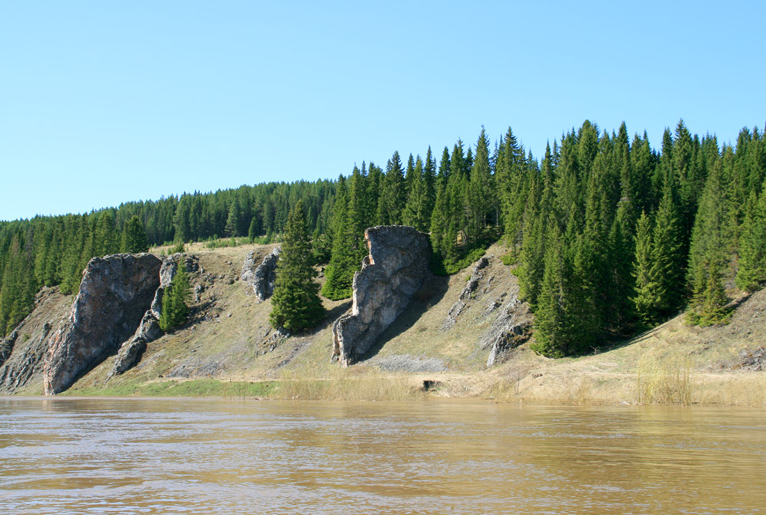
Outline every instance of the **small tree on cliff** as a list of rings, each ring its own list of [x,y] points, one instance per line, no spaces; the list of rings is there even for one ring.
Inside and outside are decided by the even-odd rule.
[[[324,309],[318,295],[319,285],[313,281],[317,274],[312,265],[311,245],[306,216],[302,201],[299,200],[288,217],[282,248],[276,274],[275,288],[272,298],[272,311],[270,315],[270,323],[276,328],[283,328],[290,331],[301,331],[313,326],[324,317]]]
[[[170,287],[165,290],[162,300],[162,308],[159,323],[160,327],[163,331],[167,331],[182,324],[186,321],[188,314],[189,290],[189,281],[182,262],[178,267],[177,271],[172,280]]]

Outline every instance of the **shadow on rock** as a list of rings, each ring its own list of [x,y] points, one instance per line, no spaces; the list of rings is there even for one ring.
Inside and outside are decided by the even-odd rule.
[[[430,308],[440,302],[448,290],[449,284],[449,277],[441,276],[431,276],[415,294],[412,301],[394,323],[385,330],[377,340],[375,344],[364,354],[360,358],[359,362],[366,361],[376,356],[384,345],[401,334],[411,329]]]

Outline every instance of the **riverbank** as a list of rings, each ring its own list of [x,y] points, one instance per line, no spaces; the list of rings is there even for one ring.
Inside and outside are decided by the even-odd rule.
[[[417,400],[439,398],[474,398],[506,403],[563,405],[678,404],[766,407],[766,290],[735,300],[736,308],[728,326],[702,328],[686,325],[683,314],[631,340],[614,343],[611,349],[576,358],[546,359],[529,350],[529,341],[503,354],[492,366],[487,367],[491,344],[504,310],[519,290],[511,269],[500,261],[505,249],[495,245],[486,252],[490,262],[468,296],[464,289],[472,280],[473,266],[447,278],[433,278],[418,294],[409,309],[381,336],[379,344],[359,363],[344,369],[332,360],[332,322],[351,308],[351,301],[324,301],[328,316],[313,332],[285,337],[274,332],[269,323],[270,301],[258,303],[239,279],[244,257],[251,249],[262,258],[272,246],[245,246],[219,249],[193,249],[202,271],[192,275],[193,286],[200,286],[188,324],[150,343],[136,367],[119,376],[108,378],[114,362],[113,356],[88,371],[63,396],[156,396],[328,400]],[[36,311],[20,326],[17,347],[21,357],[40,354],[44,335],[53,330],[72,299],[49,289],[41,294]],[[19,395],[39,395],[42,391],[41,369],[30,368],[27,382],[12,392]]]

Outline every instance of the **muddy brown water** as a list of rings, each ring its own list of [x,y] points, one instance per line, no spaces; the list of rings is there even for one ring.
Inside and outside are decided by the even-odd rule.
[[[465,513],[565,514],[594,513],[667,514],[766,513],[766,413],[762,410],[641,407],[591,408],[561,407],[523,407],[464,401],[437,401],[401,403],[273,402],[192,399],[141,399],[1,398],[0,403],[0,513],[57,514],[84,513],[278,514]]]

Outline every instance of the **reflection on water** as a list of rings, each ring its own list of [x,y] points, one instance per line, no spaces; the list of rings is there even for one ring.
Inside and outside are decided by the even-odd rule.
[[[432,401],[420,403],[324,403],[157,399],[28,399],[0,398],[0,512],[39,514],[90,513],[344,513],[636,513],[657,514],[766,513],[766,415],[763,411],[674,408],[522,408],[467,401]]]

